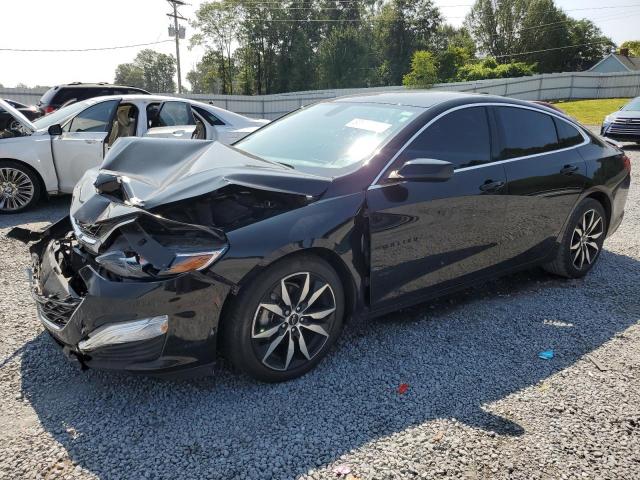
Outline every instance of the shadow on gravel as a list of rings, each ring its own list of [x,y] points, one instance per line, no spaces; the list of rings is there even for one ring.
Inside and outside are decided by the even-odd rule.
[[[568,367],[636,322],[640,311],[640,266],[635,259],[605,251],[596,269],[585,280],[563,281],[537,271],[517,274],[456,295],[372,321],[349,323],[336,350],[313,372],[296,381],[275,385],[256,384],[221,367],[215,377],[174,383],[113,373],[75,371],[44,333],[27,345],[22,355],[22,392],[39,416],[43,426],[67,451],[72,460],[102,478],[265,478],[293,478],[313,468],[329,464],[342,455],[372,441],[440,418],[454,418],[472,427],[505,435],[520,435],[525,431],[516,418],[506,418],[490,413],[491,403],[531,386]],[[556,354],[552,360],[540,360],[537,353],[552,348]],[[405,382],[411,386],[405,395],[397,394],[398,384]]]
[[[68,214],[70,201],[70,196],[61,196],[59,197],[53,197],[46,199],[40,201],[37,206],[30,210],[23,213],[13,214],[6,214],[0,215],[0,229],[10,228],[30,223],[43,222],[51,223]]]

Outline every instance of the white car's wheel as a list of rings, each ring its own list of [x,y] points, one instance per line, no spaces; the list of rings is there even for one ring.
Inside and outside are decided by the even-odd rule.
[[[24,211],[36,204],[41,194],[41,187],[39,179],[36,173],[31,169],[17,162],[6,160],[0,162],[0,213],[16,213]]]

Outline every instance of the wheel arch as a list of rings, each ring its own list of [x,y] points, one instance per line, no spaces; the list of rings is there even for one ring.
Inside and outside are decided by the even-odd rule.
[[[607,232],[611,223],[612,211],[612,203],[611,199],[608,194],[601,190],[594,190],[587,194],[583,199],[591,198],[601,203],[605,211],[607,224]]]
[[[267,269],[276,264],[299,256],[312,255],[322,259],[328,263],[335,271],[342,282],[345,298],[345,311],[344,322],[348,321],[353,316],[357,309],[358,301],[358,291],[357,282],[351,270],[340,256],[330,249],[323,247],[311,247],[309,248],[293,251],[279,257],[268,264],[257,267],[248,272],[238,284],[238,290],[235,292],[230,292],[224,301],[220,314],[220,318],[218,326],[219,330],[223,329],[227,317],[227,313],[235,300],[239,291],[246,287],[258,276]],[[220,331],[218,337],[218,348],[221,348],[220,342],[223,337]]]

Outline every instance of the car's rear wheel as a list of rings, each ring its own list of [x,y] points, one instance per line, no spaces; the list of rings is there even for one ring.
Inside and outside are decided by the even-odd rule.
[[[588,197],[580,203],[572,215],[562,239],[555,260],[543,266],[546,270],[552,273],[569,278],[578,278],[583,276],[591,270],[599,258],[606,235],[607,222],[606,213],[601,203]]]
[[[329,264],[320,258],[310,255],[300,255],[277,262],[243,288],[226,313],[222,331],[225,353],[235,367],[261,381],[275,382],[288,380],[300,376],[315,367],[326,354],[340,334],[344,312],[344,295],[340,278]]]
[[[39,180],[35,172],[19,163],[9,160],[0,161],[0,213],[17,213],[28,209],[36,204],[41,194],[41,188]]]

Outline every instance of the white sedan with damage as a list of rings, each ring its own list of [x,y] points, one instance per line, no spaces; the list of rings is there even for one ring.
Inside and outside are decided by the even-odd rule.
[[[86,170],[100,165],[108,149],[121,137],[137,137],[216,140],[226,144],[232,144],[267,123],[267,120],[252,119],[211,105],[187,99],[152,95],[121,95],[98,97],[75,103],[32,122],[10,105],[0,99],[0,110],[4,110],[15,118],[8,130],[0,131],[0,213],[16,213],[34,206],[41,196],[70,193]]]

